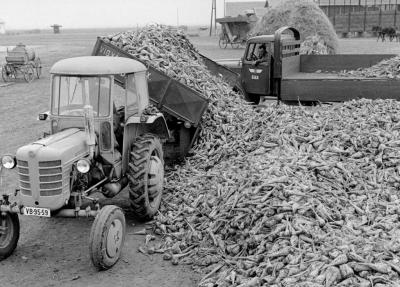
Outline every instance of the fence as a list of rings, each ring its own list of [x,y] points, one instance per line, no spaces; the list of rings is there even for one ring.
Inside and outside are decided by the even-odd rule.
[[[397,28],[400,27],[400,13],[399,8],[400,4],[400,0],[331,0],[319,0],[319,4],[321,8],[329,18],[338,33],[361,32],[372,32],[374,27],[378,26],[383,28],[386,27],[393,27]],[[342,2],[338,5],[339,1]]]

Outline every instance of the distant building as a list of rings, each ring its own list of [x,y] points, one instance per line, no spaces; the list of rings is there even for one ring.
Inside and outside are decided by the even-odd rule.
[[[329,16],[344,14],[351,12],[378,11],[391,11],[400,9],[400,0],[315,0],[315,1],[325,13]]]
[[[56,34],[60,33],[60,29],[62,26],[58,24],[53,24],[51,27],[53,28],[53,32]]]
[[[0,21],[0,34],[5,34],[6,33],[5,28],[5,23],[1,18]]]

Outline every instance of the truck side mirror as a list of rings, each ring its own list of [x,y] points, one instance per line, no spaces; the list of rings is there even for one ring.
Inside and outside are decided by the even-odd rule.
[[[47,120],[48,117],[50,113],[49,111],[45,111],[47,112],[40,113],[38,117],[38,120],[42,121]]]

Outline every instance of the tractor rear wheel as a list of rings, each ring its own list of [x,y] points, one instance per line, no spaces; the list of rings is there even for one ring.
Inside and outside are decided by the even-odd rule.
[[[120,208],[114,205],[109,205],[104,207],[103,207],[97,215],[91,229],[89,244],[89,249],[91,261],[98,270],[105,270],[110,268],[119,260],[122,248],[124,243],[126,230],[125,216]]]
[[[0,260],[4,259],[10,256],[15,249],[17,245],[19,239],[20,229],[20,225],[18,215],[19,214],[6,212],[0,215]]]
[[[162,146],[158,137],[150,134],[146,134],[138,138],[132,145],[129,165],[127,173],[129,180],[129,197],[133,213],[140,218],[146,220],[151,219],[155,214],[157,212],[160,205],[163,188],[164,174],[164,166]]]

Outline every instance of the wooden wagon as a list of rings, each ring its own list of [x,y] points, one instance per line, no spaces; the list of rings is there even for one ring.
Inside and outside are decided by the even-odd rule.
[[[225,49],[229,43],[232,48],[238,48],[246,43],[248,33],[251,29],[256,20],[257,20],[255,16],[247,16],[239,15],[236,17],[228,17],[216,19],[217,23],[221,24],[222,29],[220,34],[219,45],[220,49]]]
[[[41,74],[41,67],[42,69],[40,58],[35,54],[34,50],[26,48],[24,44],[21,43],[11,50],[7,49],[6,62],[2,67],[1,71],[2,79],[6,82],[17,79],[19,77],[25,78],[25,81],[30,82],[35,78],[39,78]]]

